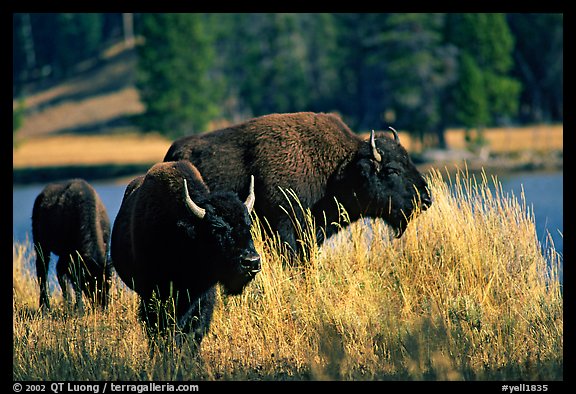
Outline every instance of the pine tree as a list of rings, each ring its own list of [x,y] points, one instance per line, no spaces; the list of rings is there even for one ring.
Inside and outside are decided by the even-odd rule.
[[[62,13],[57,15],[58,28],[53,32],[55,43],[55,47],[56,55],[54,65],[54,70],[57,76],[65,76],[69,75],[75,65],[86,59],[97,56],[101,48],[102,24],[102,15],[95,13]]]
[[[520,120],[524,122],[563,121],[563,14],[546,14],[532,13],[528,14],[514,13],[506,16],[515,39],[514,58],[515,62],[513,73],[522,83],[524,88],[520,98],[521,105]]]
[[[242,44],[238,60],[242,61],[242,66],[245,70],[239,85],[239,93],[255,116],[275,112],[289,112],[305,110],[309,101],[306,87],[305,66],[305,51],[298,25],[298,14],[275,14],[249,14],[244,18],[245,40]]]
[[[385,49],[381,62],[386,65],[386,75],[389,80],[392,99],[392,107],[396,115],[397,126],[408,129],[422,140],[425,134],[436,134],[440,146],[445,146],[444,133],[445,126],[443,121],[441,108],[444,104],[443,98],[446,87],[456,79],[456,47],[442,41],[442,30],[445,18],[445,14],[413,13],[405,14],[392,14],[388,17],[385,32],[381,35]]]
[[[504,14],[450,14],[446,28],[446,38],[448,42],[457,46],[460,53],[459,79],[453,87],[453,99],[451,113],[445,112],[453,121],[465,121],[464,126],[469,127],[482,127],[497,123],[505,119],[514,117],[517,113],[521,84],[509,75],[513,65],[512,53],[514,45],[514,40],[509,28]],[[478,116],[472,116],[470,109],[480,103]],[[478,123],[474,125],[470,124],[473,120]]]
[[[390,86],[385,71],[386,64],[380,35],[385,31],[386,14],[345,13],[347,14],[335,14],[338,32],[337,38],[339,54],[333,65],[337,68],[339,79],[339,89],[337,95],[338,110],[342,113],[347,123],[354,129],[370,129],[379,128],[383,121],[382,115],[390,106]]]
[[[146,110],[138,119],[138,123],[146,131],[154,130],[169,136],[174,137],[204,131],[208,123],[217,113],[209,77],[209,72],[214,56],[210,37],[206,31],[201,14],[142,14],[140,32],[144,39],[144,44],[138,48],[138,62],[137,85]]]
[[[458,104],[458,110],[455,114],[454,117],[457,122],[465,127],[466,139],[469,143],[482,144],[482,129],[490,120],[488,97],[486,93],[486,85],[483,74],[473,57],[466,52],[463,52],[460,57],[460,79],[454,89],[453,96],[454,101]],[[472,139],[471,130],[475,128],[478,130],[477,136],[477,140]]]

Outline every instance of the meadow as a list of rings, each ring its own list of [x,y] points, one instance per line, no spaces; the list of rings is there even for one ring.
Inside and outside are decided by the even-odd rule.
[[[319,248],[313,243],[316,225],[309,219],[301,225],[303,239],[309,246],[309,256],[295,267],[287,263],[286,252],[277,239],[263,236],[258,225],[252,226],[256,247],[262,258],[262,270],[241,296],[219,295],[211,329],[202,343],[199,355],[192,354],[189,347],[167,342],[151,350],[143,328],[137,318],[138,297],[115,278],[111,303],[106,311],[90,308],[80,315],[64,305],[59,290],[52,293],[53,309],[47,313],[38,312],[38,286],[32,269],[34,254],[30,243],[13,245],[13,380],[425,380],[563,380],[563,295],[558,273],[562,258],[550,242],[541,247],[536,236],[534,216],[523,197],[503,193],[496,178],[432,170],[427,176],[434,201],[432,207],[414,219],[401,239],[395,239],[383,221],[367,219],[348,225],[344,206],[341,215],[342,231]]]

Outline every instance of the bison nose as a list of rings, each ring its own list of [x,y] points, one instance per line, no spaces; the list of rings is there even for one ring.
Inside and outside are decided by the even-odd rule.
[[[241,264],[242,268],[246,271],[244,272],[250,273],[254,275],[259,272],[260,272],[261,268],[261,264],[260,257],[258,254],[250,254],[242,257]]]
[[[432,200],[431,196],[427,193],[423,193],[425,194],[421,195],[421,210],[424,211],[428,209],[432,204]]]

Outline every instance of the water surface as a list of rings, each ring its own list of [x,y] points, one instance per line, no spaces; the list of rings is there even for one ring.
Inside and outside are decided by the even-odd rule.
[[[513,193],[519,199],[523,190],[528,206],[532,207],[535,216],[537,236],[543,246],[546,242],[548,232],[551,235],[555,248],[559,252],[563,254],[563,171],[553,172],[520,172],[504,173],[497,176],[505,193]],[[41,184],[33,184],[29,185],[13,185],[13,237],[15,242],[21,242],[32,239],[31,228],[31,216],[33,204],[36,197],[45,185]],[[91,181],[107,209],[112,223],[117,215],[128,180]]]

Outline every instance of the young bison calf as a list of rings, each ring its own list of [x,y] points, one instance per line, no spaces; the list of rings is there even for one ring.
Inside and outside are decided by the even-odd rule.
[[[57,277],[64,297],[68,302],[67,280],[71,281],[76,297],[76,307],[83,309],[82,292],[91,300],[99,304],[104,308],[107,306],[112,266],[107,262],[107,252],[110,236],[110,221],[104,205],[92,186],[82,179],[67,180],[48,184],[36,198],[32,214],[32,223],[33,239],[37,256],[36,268],[40,289],[40,308],[50,309],[47,287],[47,277],[51,252],[59,257],[56,267]]]

